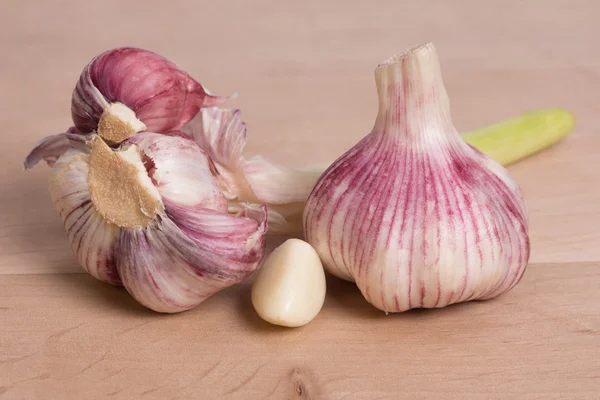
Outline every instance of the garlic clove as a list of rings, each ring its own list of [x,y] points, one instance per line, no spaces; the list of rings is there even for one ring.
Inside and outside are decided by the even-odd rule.
[[[261,318],[272,324],[289,327],[296,327],[304,325],[313,320],[322,308],[325,299],[326,287],[325,273],[318,255],[314,249],[307,243],[298,239],[288,239],[268,256],[259,270],[252,286],[252,302],[255,309]]]
[[[97,56],[85,67],[73,92],[71,106],[71,113],[74,124],[66,133],[71,134],[83,134],[96,133],[109,142],[118,144],[139,132],[147,130],[154,132],[167,134],[183,127],[197,114],[201,107],[210,107],[220,105],[227,101],[228,97],[212,96],[197,82],[173,63],[154,53],[136,48],[124,47],[107,51]],[[30,169],[42,159],[51,165],[70,147],[65,133],[45,138],[38,142],[25,161],[25,169]]]
[[[516,285],[525,271],[530,251],[526,208],[521,190],[503,167],[463,141],[452,125],[448,98],[443,84],[435,46],[429,44],[411,49],[380,64],[376,70],[379,110],[372,132],[336,161],[317,182],[306,203],[303,221],[307,241],[312,244],[329,272],[343,279],[355,281],[365,298],[376,307],[386,312],[399,312],[414,308],[432,308],[475,299],[489,299],[506,292]]]
[[[227,97],[211,96],[204,87],[170,61],[150,51],[129,47],[123,47],[107,51],[97,56],[85,67],[73,92],[71,108],[73,121],[79,130],[86,133],[96,130],[104,110],[113,103],[121,103],[131,109],[139,120],[152,132],[163,133],[179,129],[195,116],[201,107],[217,106],[227,101]]]
[[[55,208],[63,221],[68,240],[79,263],[85,270],[97,279],[112,284],[120,284],[121,280],[115,266],[113,254],[113,246],[120,233],[120,228],[116,225],[107,223],[92,203],[90,189],[88,182],[89,170],[89,155],[76,149],[71,149],[62,155],[54,165],[53,171],[49,183],[49,192]]]
[[[211,161],[205,151],[192,141],[181,137],[145,132],[134,136],[129,142],[138,146],[144,154],[147,173],[154,182],[160,194],[168,209],[178,209],[182,212],[189,212],[191,218],[197,208],[206,208],[227,213],[227,200],[220,189],[218,180],[213,174]]]
[[[264,208],[252,210],[253,218],[245,216],[233,216],[204,209],[198,211],[195,220],[180,220],[177,225],[168,217],[157,222],[157,229],[123,231],[115,248],[116,265],[125,288],[142,304],[156,311],[172,313],[191,309],[218,291],[242,281],[255,270],[262,258],[265,244],[266,217]]]

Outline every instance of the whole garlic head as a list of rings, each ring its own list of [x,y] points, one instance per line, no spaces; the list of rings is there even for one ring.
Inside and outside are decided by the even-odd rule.
[[[304,230],[308,242],[314,246],[328,271],[341,278],[355,282],[366,299],[377,308],[387,312],[399,312],[414,308],[432,308],[475,299],[489,299],[506,292],[517,284],[525,271],[530,251],[526,208],[521,190],[504,168],[463,141],[452,124],[448,98],[443,83],[436,50],[432,43],[409,50],[382,63],[375,71],[379,100],[379,112],[372,132],[335,162],[318,181],[308,199],[304,212]]]

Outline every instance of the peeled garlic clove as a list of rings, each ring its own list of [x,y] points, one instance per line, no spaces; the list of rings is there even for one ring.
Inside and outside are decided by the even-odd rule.
[[[55,163],[50,181],[50,196],[63,221],[68,238],[80,264],[96,278],[114,284],[121,284],[143,305],[159,312],[180,312],[194,307],[216,292],[243,280],[257,268],[264,254],[266,226],[266,211],[264,207],[247,205],[236,215],[227,214],[227,200],[220,191],[217,178],[211,173],[210,159],[196,143],[186,138],[143,131],[113,150],[96,134],[86,135],[87,145],[70,148]]]
[[[296,327],[304,325],[314,319],[321,309],[325,299],[326,285],[324,270],[320,260],[314,249],[306,242],[296,239],[288,239],[268,256],[259,270],[252,286],[252,302],[255,309],[262,319],[273,324],[289,327]]]
[[[104,127],[122,123],[125,127],[130,127],[133,133],[146,129],[151,132],[162,133],[180,129],[197,114],[200,108],[223,104],[228,98],[210,95],[203,86],[167,59],[150,51],[129,47],[123,47],[107,51],[95,57],[84,69],[74,90],[71,107],[72,117],[76,127],[82,132],[87,133],[96,130],[104,138],[98,123],[103,122]],[[109,137],[117,132],[123,136],[126,131],[117,128],[107,139],[120,142],[126,138],[119,137],[114,140]],[[108,109],[114,104],[121,104],[115,109]],[[101,121],[106,109],[105,120]]]
[[[387,312],[399,312],[414,308],[432,308],[475,299],[489,299],[506,292],[517,284],[525,271],[530,251],[527,217],[523,196],[517,184],[503,167],[464,142],[452,124],[448,99],[443,83],[436,50],[431,43],[393,57],[379,65],[375,72],[379,99],[379,111],[372,132],[335,162],[317,182],[307,201],[303,219],[306,238],[315,248],[328,271],[341,278],[355,281],[365,298],[376,307]]]

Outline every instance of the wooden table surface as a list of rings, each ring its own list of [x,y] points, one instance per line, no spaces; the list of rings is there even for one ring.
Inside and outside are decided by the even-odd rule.
[[[259,399],[538,398],[599,399],[600,395],[600,58],[597,44],[600,1],[472,1],[292,2],[100,1],[3,0],[0,15],[0,44],[3,56],[0,65],[0,154],[5,166],[0,172],[0,393],[1,399],[172,399]],[[564,107],[577,115],[576,131],[560,144],[509,168],[525,192],[530,212],[532,255],[524,280],[512,291],[496,300],[386,316],[366,303],[353,285],[330,278],[324,309],[312,323],[296,330],[273,327],[258,318],[250,303],[248,282],[215,295],[195,309],[178,315],[160,315],[140,307],[124,289],[106,285],[83,273],[73,257],[47,193],[48,168],[41,166],[24,173],[21,161],[35,141],[47,134],[62,132],[70,123],[70,94],[83,66],[97,53],[123,44],[149,48],[175,61],[216,94],[240,93],[230,105],[241,108],[249,129],[248,155],[260,153],[291,166],[332,161],[369,131],[375,118],[376,100],[373,71],[377,63],[406,48],[431,40],[438,48],[456,126],[461,132],[537,108]]]

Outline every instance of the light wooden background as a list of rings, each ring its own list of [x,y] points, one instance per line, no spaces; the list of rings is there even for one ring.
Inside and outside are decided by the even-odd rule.
[[[600,399],[600,53],[598,49],[600,2],[596,1],[322,1],[289,2],[267,1],[83,1],[3,0],[0,6],[0,156],[4,164],[0,176],[0,399],[186,398],[285,399],[463,398]],[[292,166],[332,161],[370,130],[377,110],[373,71],[377,63],[406,48],[432,40],[439,50],[445,82],[450,96],[455,124],[461,132],[536,108],[563,107],[577,114],[577,129],[565,142],[509,168],[525,191],[531,215],[532,262],[523,281],[510,293],[494,301],[461,305],[442,310],[384,316],[368,305],[353,286],[330,278],[326,303],[317,319],[304,328],[292,330],[270,327],[256,316],[250,304],[248,283],[223,292],[190,312],[169,316],[154,314],[137,305],[124,290],[99,283],[81,271],[71,253],[46,191],[48,169],[41,165],[26,174],[21,163],[32,144],[44,135],[61,132],[70,125],[70,94],[83,66],[98,52],[125,44],[151,49],[175,61],[216,94],[240,93],[231,106],[240,107],[249,128],[248,154],[260,153]]]

